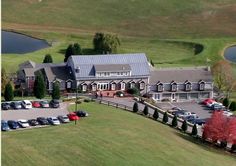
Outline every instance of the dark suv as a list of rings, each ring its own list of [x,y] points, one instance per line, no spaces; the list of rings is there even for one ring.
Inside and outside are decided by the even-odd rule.
[[[1,106],[2,110],[9,110],[11,106],[10,105],[9,103],[1,103]]]
[[[55,99],[54,99],[50,101],[50,107],[55,108],[59,108],[60,107],[60,103],[59,100]]]
[[[42,117],[38,117],[37,120],[40,125],[49,125],[49,123],[46,118]]]

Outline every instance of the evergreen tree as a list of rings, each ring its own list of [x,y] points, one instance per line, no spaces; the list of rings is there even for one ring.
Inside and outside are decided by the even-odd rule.
[[[168,121],[168,115],[166,111],[163,116],[163,120],[162,118],[163,123],[167,123]]]
[[[57,83],[56,81],[53,85],[52,95],[52,99],[60,99],[60,89],[58,81]]]
[[[178,123],[177,118],[177,116],[174,116],[172,120],[172,125],[171,123],[172,127],[177,127]]]
[[[7,76],[6,72],[4,68],[2,68],[1,71],[1,92],[3,93],[5,91],[5,87],[7,84],[9,80]]]
[[[50,54],[46,54],[44,58],[43,63],[53,63],[53,60],[51,55]]]
[[[43,76],[41,72],[39,72],[38,74],[37,72],[36,78],[34,84],[34,93],[35,97],[41,99],[45,97],[46,88],[45,85]]]
[[[136,101],[133,106],[133,112],[138,112],[139,108],[138,110],[138,103]]]
[[[191,135],[193,136],[197,136],[198,133],[197,126],[195,123],[194,126],[193,125]]]
[[[147,116],[149,112],[148,110],[148,106],[146,104],[143,111],[143,113],[146,117]]]
[[[5,101],[9,101],[13,100],[14,96],[13,88],[10,82],[8,82],[5,87],[4,95]]]
[[[155,65],[151,59],[150,63],[154,68]]]
[[[181,129],[185,132],[186,132],[188,127],[187,122],[185,119],[182,124]]]
[[[229,100],[226,96],[226,98],[224,98],[223,103],[224,106],[227,107],[229,106]]]
[[[80,45],[78,43],[74,43],[74,50],[73,55],[81,55],[82,53],[82,51]]]
[[[153,117],[156,121],[159,117],[159,114],[157,109],[155,109],[153,116]]]
[[[72,44],[70,44],[67,48],[65,54],[64,62],[67,62],[68,58],[72,55],[73,55],[74,50],[72,49],[74,49]]]
[[[229,108],[231,111],[235,111],[236,109],[236,102],[234,101],[232,101],[229,107]]]

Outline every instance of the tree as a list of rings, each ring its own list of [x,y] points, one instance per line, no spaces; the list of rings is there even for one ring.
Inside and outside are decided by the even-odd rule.
[[[155,65],[151,59],[150,63],[154,68]]]
[[[65,54],[64,62],[67,62],[68,58],[72,55],[81,55],[82,54],[82,50],[79,44],[77,43],[73,43],[75,44],[70,44],[67,48]]]
[[[147,116],[149,112],[148,110],[148,106],[146,104],[143,111],[143,113],[146,117]]]
[[[157,109],[154,110],[153,118],[156,120],[159,118],[159,114]]]
[[[193,136],[197,136],[198,133],[197,126],[195,123],[194,126],[193,125],[191,135]]]
[[[93,39],[94,51],[98,53],[99,54],[108,54],[115,53],[117,52],[117,48],[120,44],[120,41],[117,35],[106,34],[102,33],[96,33]]]
[[[51,55],[50,54],[46,54],[44,58],[43,63],[53,63],[53,60]]]
[[[9,81],[9,80],[7,76],[6,72],[4,68],[2,68],[1,71],[1,92],[4,92],[5,88],[5,87]]]
[[[234,101],[232,101],[229,107],[229,108],[231,111],[235,111],[236,109],[236,102]]]
[[[223,60],[221,60],[217,62],[212,66],[212,71],[214,79],[215,86],[220,90],[218,91],[224,92],[224,90],[227,94],[228,99],[229,98],[232,91],[236,84],[236,82],[233,76],[233,72],[231,64],[227,61]]]
[[[163,116],[163,120],[162,118],[163,123],[167,123],[168,121],[168,115],[166,111]]]
[[[187,121],[185,119],[182,124],[181,129],[185,132],[186,132],[188,128]]]
[[[60,99],[60,89],[59,84],[60,83],[57,82],[53,83],[52,97],[52,99]]]
[[[172,125],[171,123],[172,127],[177,127],[178,123],[177,118],[177,116],[174,116],[172,120]]]
[[[38,74],[37,72],[36,78],[34,84],[34,89],[33,89],[35,97],[41,99],[45,97],[45,93],[46,89],[43,76],[41,72],[39,72]]]
[[[226,96],[226,98],[224,98],[223,103],[224,106],[227,107],[229,106],[229,100]]]
[[[138,110],[138,103],[136,101],[133,106],[133,112],[138,112],[139,108]]]
[[[5,101],[9,101],[13,100],[14,96],[14,94],[12,86],[10,82],[8,82],[5,87],[4,95]]]

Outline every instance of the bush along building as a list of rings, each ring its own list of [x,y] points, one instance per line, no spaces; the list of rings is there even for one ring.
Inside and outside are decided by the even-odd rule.
[[[36,73],[40,71],[43,73],[46,86],[49,93],[52,91],[53,83],[58,82],[60,86],[61,91],[69,92],[75,90],[77,86],[81,92],[88,93],[92,92],[93,93],[99,92],[106,93],[114,93],[117,91],[126,91],[130,89],[135,88],[139,90],[141,94],[148,94],[156,101],[168,100],[172,101],[196,99],[212,97],[213,93],[213,82],[211,73],[209,69],[204,67],[198,68],[167,69],[152,69],[144,53],[139,53],[135,54],[128,54],[84,55],[71,55],[66,63],[56,64],[46,63],[48,64],[37,64],[31,61],[28,61],[20,65],[18,75],[18,80],[24,89],[30,92],[32,92],[35,77]]]

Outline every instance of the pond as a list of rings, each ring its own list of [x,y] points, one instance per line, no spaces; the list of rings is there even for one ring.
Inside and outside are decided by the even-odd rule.
[[[34,51],[49,47],[51,46],[44,40],[38,39],[21,34],[13,32],[3,31],[1,31],[2,39],[2,53],[9,54],[7,53],[22,54],[29,53]]]
[[[236,63],[236,45],[234,46],[229,47],[225,50],[224,55],[225,59],[227,59],[229,61]]]

